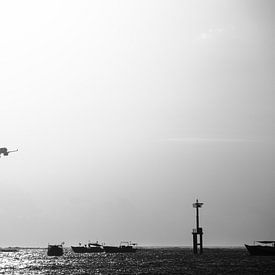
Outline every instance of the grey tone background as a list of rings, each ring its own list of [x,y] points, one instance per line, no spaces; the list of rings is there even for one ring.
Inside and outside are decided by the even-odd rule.
[[[197,197],[203,202],[201,221],[204,228],[206,245],[238,245],[258,239],[274,239],[274,83],[274,1],[221,1],[171,1],[2,1],[0,11],[0,87],[1,147],[19,148],[19,152],[0,159],[0,189],[1,245],[44,246],[48,243],[65,241],[68,245],[91,239],[117,244],[121,240],[132,240],[144,245],[192,245],[191,231],[195,223],[195,212],[191,206]]]

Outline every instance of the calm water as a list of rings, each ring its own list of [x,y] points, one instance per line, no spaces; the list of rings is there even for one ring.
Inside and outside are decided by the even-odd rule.
[[[245,249],[206,249],[203,255],[193,256],[191,249],[185,248],[149,248],[151,249],[140,248],[138,252],[134,254],[107,254],[103,253],[93,254],[75,254],[70,249],[66,249],[63,257],[48,257],[46,254],[46,249],[23,249],[16,253],[0,253],[0,274],[275,274],[275,257],[267,257],[249,256]]]

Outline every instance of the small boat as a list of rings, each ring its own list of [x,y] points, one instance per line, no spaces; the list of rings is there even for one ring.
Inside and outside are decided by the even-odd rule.
[[[249,253],[252,255],[270,256],[271,255],[275,256],[275,241],[255,241],[260,244],[256,245],[249,245],[245,244],[245,246]]]
[[[8,248],[0,248],[0,252],[18,252],[19,250],[19,249],[11,247],[6,247]]]
[[[63,244],[65,243],[63,243],[59,245],[48,245],[47,255],[50,256],[62,256],[64,252],[63,251]]]
[[[121,241],[120,246],[105,246],[104,244],[103,248],[106,253],[133,253],[137,251],[137,245],[136,243],[126,242],[122,242]]]
[[[78,253],[97,253],[104,252],[103,246],[97,242],[95,243],[93,243],[89,242],[88,245],[81,245],[81,243],[79,243],[79,246],[71,246],[73,252]]]

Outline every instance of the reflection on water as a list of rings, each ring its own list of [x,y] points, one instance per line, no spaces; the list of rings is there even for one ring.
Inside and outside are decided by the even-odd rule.
[[[137,253],[129,254],[107,254],[103,253],[85,254],[75,254],[70,249],[66,249],[63,257],[47,257],[47,249],[22,249],[17,252],[6,252],[0,253],[0,274],[275,274],[275,257],[257,257],[249,256],[245,249],[205,249],[205,254],[194,256],[191,249],[183,248],[159,248],[141,249]]]

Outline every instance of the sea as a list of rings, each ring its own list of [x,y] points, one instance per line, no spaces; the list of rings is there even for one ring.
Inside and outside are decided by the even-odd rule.
[[[81,254],[76,254],[69,248],[64,248],[64,255],[60,257],[47,257],[47,249],[43,248],[37,249],[23,248],[16,252],[0,252],[0,274],[101,274],[202,274],[266,274],[270,275],[275,274],[275,256],[250,256],[245,248],[205,248],[203,254],[199,255],[194,255],[191,248],[179,247],[140,247],[136,253],[109,254],[105,253]]]

